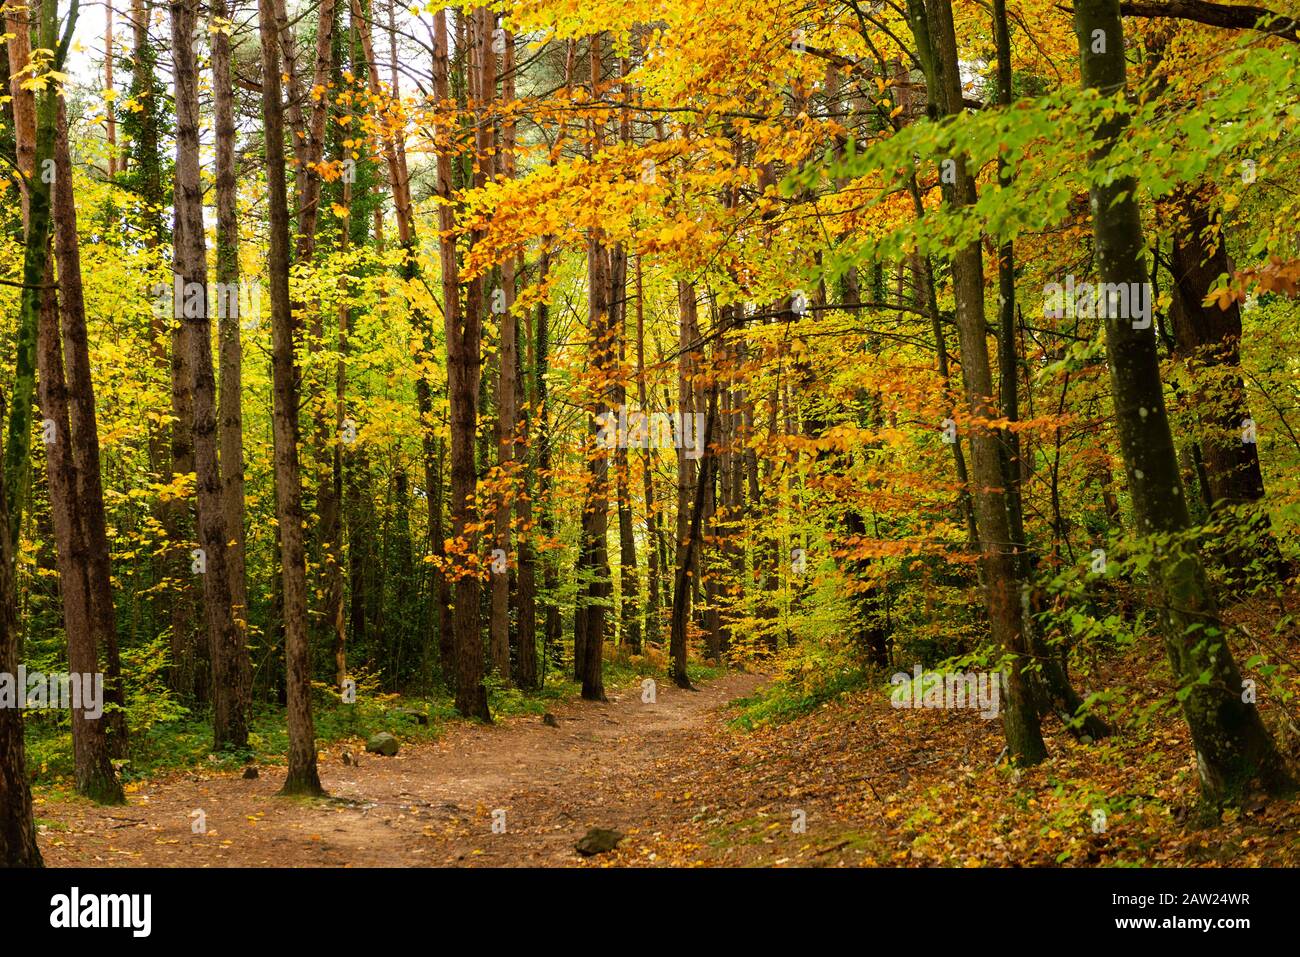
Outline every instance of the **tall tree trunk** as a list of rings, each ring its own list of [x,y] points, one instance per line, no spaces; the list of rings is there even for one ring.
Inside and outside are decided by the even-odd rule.
[[[477,483],[475,448],[479,378],[481,316],[471,303],[462,312],[459,289],[459,272],[455,242],[455,211],[452,204],[451,155],[445,150],[439,150],[437,160],[439,207],[439,242],[448,369],[451,451],[451,529],[463,556],[454,576],[454,626],[456,661],[456,706],[461,715],[491,721],[486,691],[482,681],[483,668],[480,629],[480,581],[477,563],[467,568],[464,560],[474,557],[477,535],[469,530],[478,521],[474,501]],[[446,11],[441,9],[435,16],[435,96],[444,103],[451,98]]]
[[[256,310],[256,300],[242,295],[237,208],[237,178],[235,154],[234,83],[229,23],[235,14],[234,0],[222,0],[215,17],[227,22],[215,25],[211,35],[216,168],[215,189],[217,210],[216,275],[219,290],[218,301],[219,380],[218,385],[218,430],[222,488],[221,499],[229,545],[227,557],[233,615],[247,638],[249,616],[247,590],[242,411],[242,381],[241,308],[247,298]],[[237,664],[247,670],[241,678],[242,686],[251,689],[251,669],[245,652]]]
[[[174,421],[171,431],[171,481],[193,474],[198,482],[195,442],[196,411],[195,406],[192,332],[194,324],[184,319],[186,281],[197,278],[201,283],[198,310],[207,313],[206,253],[185,245],[184,232],[186,218],[202,225],[202,198],[199,165],[197,63],[193,48],[193,35],[197,17],[193,0],[179,0],[170,6],[173,48],[172,52],[176,110],[176,159],[173,184],[173,286],[164,311],[171,329],[171,402]],[[172,612],[173,657],[178,674],[178,689],[182,695],[199,703],[215,692],[210,686],[212,623],[219,614],[214,601],[204,599],[205,615],[209,615],[207,636],[200,636],[195,616],[194,565],[187,542],[191,533],[202,547],[202,533],[194,524],[195,512],[189,497],[175,495],[169,505],[166,527],[170,543],[171,572],[181,584]],[[201,228],[195,244],[204,246]]]
[[[644,637],[647,642],[657,643],[659,639],[660,579],[661,573],[659,559],[662,536],[661,520],[655,500],[652,465],[654,452],[647,444],[642,457],[642,478],[647,534],[647,599],[644,618]],[[645,362],[644,304],[641,256],[636,259],[636,365],[638,404],[644,414],[650,414]]]
[[[538,459],[538,501],[541,535],[549,544],[555,537],[555,521],[551,451],[551,408],[547,378],[549,366],[549,334],[550,312],[549,304],[542,300],[536,307],[536,360],[534,374],[538,420],[537,437]],[[543,629],[543,657],[542,676],[550,665],[559,665],[562,660],[562,620],[558,597],[558,570],[555,550],[549,548],[543,559],[544,620]],[[544,284],[549,273],[551,258],[548,237],[543,237],[538,266],[538,284]]]
[[[513,258],[497,271],[501,285],[491,293],[491,311],[498,313],[499,335],[497,388],[496,455],[501,485],[492,512],[492,544],[508,557],[506,566],[490,575],[489,643],[492,667],[505,683],[511,681],[511,648],[510,615],[511,585],[515,562],[510,558],[511,544],[510,531],[515,472],[513,462],[519,413],[514,377],[518,369],[517,319],[511,312],[515,295]],[[495,39],[495,13],[481,7],[476,13],[477,95],[474,106],[477,117],[477,167],[484,182],[496,176],[499,165],[494,111],[497,79],[497,53]]]
[[[587,700],[605,701],[603,686],[603,650],[607,617],[607,602],[612,591],[607,550],[609,449],[602,447],[591,448],[587,464],[587,482],[581,520],[580,543],[577,570],[579,589],[575,618],[575,677],[582,682],[582,697]],[[611,252],[598,228],[588,229],[587,253],[588,277],[588,327],[592,342],[590,368],[595,375],[589,399],[589,433],[595,446],[598,414],[609,412],[612,374],[616,356],[611,315]],[[598,32],[589,39],[590,96],[597,97],[603,73],[602,37]],[[603,147],[603,120],[594,117],[590,125],[592,152]]]
[[[603,685],[603,648],[607,616],[607,603],[611,590],[607,550],[609,449],[602,447],[590,449],[587,467],[587,485],[581,519],[580,545],[577,570],[579,585],[578,604],[575,610],[575,676],[582,684],[582,697],[586,700],[605,700]],[[601,242],[598,230],[592,228],[588,242],[588,323],[592,339],[591,368],[595,370],[596,380],[589,419],[589,434],[594,441],[597,434],[596,408],[602,408],[608,416],[608,379],[615,349],[609,321],[609,251]],[[598,61],[599,38],[593,38],[593,60]],[[599,68],[593,65],[593,79]]]
[[[620,623],[620,640],[634,654],[641,653],[641,615],[634,531],[633,503],[630,489],[629,456],[626,442],[619,442],[615,452],[615,481],[619,539]],[[627,327],[627,252],[621,246],[611,252],[612,269],[611,284],[611,329],[618,342],[617,375],[614,400],[617,411],[626,407],[626,387],[623,377],[624,355]]]
[[[507,309],[502,318],[501,396],[502,433],[509,437],[509,456],[517,474],[512,486],[514,510],[518,519],[516,575],[516,632],[514,662],[514,681],[522,689],[538,688],[536,641],[536,567],[531,492],[527,469],[528,439],[532,406],[525,402],[525,368],[519,347],[520,337],[519,318],[514,305],[520,260],[512,256],[502,266],[502,280]],[[515,36],[502,30],[501,99],[508,104],[514,102],[516,95]],[[501,121],[501,171],[504,177],[513,178],[516,171],[517,130],[514,120],[506,115]],[[511,427],[506,429],[506,368],[510,367],[509,380]]]
[[[8,707],[0,709],[0,867],[41,867],[43,862],[36,839],[32,801],[26,762],[22,709]],[[14,552],[7,534],[0,534],[0,674],[17,675],[19,662],[18,631]],[[4,487],[0,482],[0,529],[8,529],[8,508]]]
[[[1015,764],[1035,764],[1047,757],[1030,684],[1030,658],[1022,614],[1019,568],[1012,542],[1000,456],[1000,442],[993,429],[976,424],[971,435],[971,474],[992,638],[1010,659],[1003,722],[1009,753]],[[953,284],[963,372],[970,416],[975,423],[997,420],[1001,414],[994,392],[986,334],[982,253],[978,242],[957,249],[952,261]],[[961,83],[950,0],[909,0],[909,18],[927,76],[927,87],[940,113],[950,115],[961,112]],[[956,168],[955,184],[947,190],[946,201],[955,207],[975,204],[975,184],[962,156],[952,158]]]
[[[90,558],[78,492],[79,477],[73,454],[74,439],[69,424],[69,396],[63,368],[57,303],[53,287],[42,291],[38,352],[40,402],[47,459],[51,509],[59,571],[69,668],[74,677],[98,676],[100,672],[95,625],[91,620],[90,577]],[[107,733],[108,723],[103,716],[90,718],[84,707],[72,710],[72,725],[76,792],[102,803],[124,803],[124,795],[113,771]]]
[[[1042,706],[1053,710],[1073,735],[1080,739],[1095,740],[1109,734],[1109,727],[1098,716],[1082,713],[1084,703],[1069,681],[1064,652],[1052,649],[1029,615],[1033,562],[1025,534],[1020,476],[1022,452],[1018,433],[1008,428],[1001,430],[1001,462],[1012,545],[1018,567],[1023,599],[1022,626],[1029,645],[1039,664],[1036,680],[1040,687]],[[1016,342],[1016,300],[1014,246],[1009,240],[1000,245],[998,251],[998,348],[1001,408],[1003,416],[1010,422],[1019,421],[1019,361]],[[998,61],[997,98],[1000,107],[1009,108],[1012,103],[1012,73],[1010,36],[1005,0],[993,0],[993,22]],[[1010,184],[1011,177],[1005,160],[999,157],[999,181],[1004,187]]]
[[[347,676],[347,660],[346,653],[347,631],[344,610],[344,575],[342,551],[343,456],[346,404],[348,331],[350,323],[349,292],[347,277],[339,279],[341,295],[337,310],[337,345],[338,357],[335,364],[335,394],[329,475],[322,481],[322,493],[319,497],[324,541],[331,543],[332,560],[326,570],[325,619],[333,638],[333,653],[336,686],[341,688]],[[345,180],[342,187],[344,212],[341,223],[339,249],[340,255],[346,255],[350,242],[352,189],[350,182]],[[429,487],[426,491],[430,500],[434,499],[434,490]]]
[[[324,794],[317,774],[315,737],[311,708],[311,662],[307,628],[306,572],[297,441],[298,390],[289,291],[290,237],[284,150],[284,125],[280,62],[273,0],[258,0],[261,48],[263,117],[265,130],[269,237],[268,273],[273,327],[273,430],[277,521],[279,529],[287,687],[287,721],[289,733],[288,773],[281,794]]]
[[[229,550],[217,440],[216,386],[211,351],[211,327],[199,155],[199,115],[197,59],[193,44],[198,12],[197,0],[180,0],[171,6],[176,112],[176,162],[174,203],[176,214],[174,267],[176,278],[175,317],[185,327],[184,342],[188,352],[193,413],[193,443],[201,553],[197,565],[203,576],[203,590],[211,666],[214,749],[245,748],[248,740],[247,716],[249,704],[247,649],[242,626],[233,611],[228,559]]]
[[[680,687],[690,687],[687,669],[691,598],[696,585],[697,550],[693,543],[692,520],[702,521],[706,503],[696,460],[687,455],[685,447],[677,450],[677,490],[675,572],[669,648],[670,674]],[[679,279],[677,286],[679,317],[678,344],[678,416],[683,434],[687,417],[695,414],[695,351],[699,346],[696,292],[693,284]],[[693,498],[698,504],[699,515],[695,516],[691,504]],[[705,435],[712,433],[712,419],[708,419],[709,425]]]
[[[1183,543],[1160,547],[1156,574],[1166,604],[1162,614],[1166,648],[1174,675],[1181,685],[1183,711],[1191,730],[1203,795],[1210,801],[1229,800],[1257,781],[1272,791],[1290,788],[1292,783],[1254,704],[1243,700],[1241,676],[1227,642],[1200,557]],[[1166,410],[1154,332],[1107,304],[1105,328],[1116,424],[1140,536],[1176,536],[1188,529],[1190,521]],[[1101,282],[1142,284],[1148,281],[1136,184],[1132,176],[1094,182],[1090,202]],[[1106,97],[1124,96],[1127,86],[1124,38],[1118,0],[1077,0],[1073,10],[1084,86]],[[1092,160],[1103,163],[1128,123],[1123,111],[1114,113],[1098,127]]]
[[[59,297],[63,351],[69,400],[70,443],[77,480],[75,509],[82,523],[87,552],[88,614],[93,648],[102,649],[106,666],[105,701],[112,706],[104,718],[110,734],[109,747],[114,757],[126,757],[127,736],[124,689],[122,682],[101,471],[100,450],[83,291],[71,166],[68,148],[66,119],[60,102],[55,149],[55,178],[53,201],[56,258],[61,293]]]

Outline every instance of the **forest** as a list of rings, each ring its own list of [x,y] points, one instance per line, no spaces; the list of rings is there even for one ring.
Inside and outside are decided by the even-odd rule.
[[[1300,4],[1180,0],[492,0],[406,6],[390,0],[5,0],[0,102],[0,861],[9,867],[228,866],[1300,866],[1300,118]]]

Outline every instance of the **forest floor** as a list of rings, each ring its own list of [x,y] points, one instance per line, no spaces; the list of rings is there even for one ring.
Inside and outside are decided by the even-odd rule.
[[[654,704],[643,703],[636,683],[610,690],[608,703],[554,702],[555,728],[534,715],[502,719],[492,727],[455,721],[438,738],[406,740],[393,758],[365,753],[362,739],[328,744],[319,768],[329,799],[280,799],[284,768],[262,765],[257,778],[196,768],[131,783],[126,807],[103,808],[53,792],[38,792],[36,811],[45,861],[52,866],[760,866],[1275,865],[1300,865],[1300,800],[1256,801],[1226,812],[1209,827],[1197,813],[1194,757],[1178,714],[1165,713],[1095,745],[1076,744],[1058,725],[1044,727],[1051,759],[1021,772],[998,760],[1003,744],[1000,723],[968,712],[892,709],[886,687],[861,688],[786,722],[741,729],[737,698],[767,694],[770,676],[732,671],[687,692],[661,681]],[[618,830],[625,837],[613,852],[583,858],[573,846],[592,827]],[[1136,681],[1159,665],[1157,648],[1113,669],[1104,682]],[[192,813],[205,813],[206,834],[191,833]],[[342,763],[344,749],[361,758],[358,766]]]
[[[609,691],[609,703],[565,702],[552,706],[558,728],[533,715],[503,719],[496,724],[455,723],[438,740],[407,741],[394,758],[365,753],[363,739],[330,745],[319,765],[328,800],[277,798],[285,769],[262,766],[256,779],[244,779],[240,773],[179,772],[129,786],[127,807],[101,807],[76,799],[36,798],[42,852],[49,866],[404,866],[466,864],[493,866],[576,864],[582,860],[573,846],[592,826],[620,831],[653,860],[653,843],[692,815],[691,772],[715,759],[731,736],[718,709],[736,697],[752,692],[762,678],[752,673],[732,673],[691,692],[660,682],[654,703],[643,703],[639,685]],[[193,811],[203,810],[206,833],[192,834]],[[504,833],[493,833],[494,811],[504,810]],[[343,764],[344,749],[359,763]]]

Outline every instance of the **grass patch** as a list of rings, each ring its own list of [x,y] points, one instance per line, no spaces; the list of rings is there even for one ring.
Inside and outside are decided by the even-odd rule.
[[[730,728],[751,731],[761,726],[784,724],[807,715],[824,705],[844,695],[861,689],[872,683],[876,676],[871,669],[850,666],[834,670],[811,679],[802,674],[792,675],[787,672],[749,696],[733,700],[730,704],[741,712],[727,724]]]

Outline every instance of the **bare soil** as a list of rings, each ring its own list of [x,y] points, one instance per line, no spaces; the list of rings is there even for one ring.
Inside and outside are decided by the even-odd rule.
[[[360,741],[330,745],[319,765],[327,800],[276,797],[285,773],[282,767],[261,767],[257,778],[192,770],[145,782],[131,791],[127,807],[101,807],[79,800],[41,800],[37,807],[42,852],[49,866],[173,866],[264,867],[351,866],[569,866],[598,863],[656,863],[655,843],[691,826],[699,811],[690,801],[691,779],[698,769],[717,768],[732,745],[722,709],[729,700],[752,693],[763,677],[734,672],[689,692],[660,682],[654,703],[643,703],[639,686],[609,693],[609,703],[571,702],[555,706],[556,728],[535,717],[513,718],[494,725],[458,724],[437,740],[405,743],[395,758],[366,753]],[[584,859],[573,846],[592,826],[617,830],[628,838],[615,854]],[[202,811],[206,833],[194,833],[195,811]],[[358,764],[344,764],[343,750],[360,759]]]

